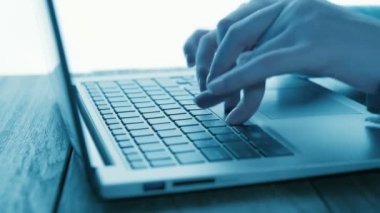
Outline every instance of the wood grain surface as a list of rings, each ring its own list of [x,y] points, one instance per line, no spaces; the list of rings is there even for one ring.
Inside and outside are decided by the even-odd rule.
[[[58,194],[59,184],[64,170],[64,166],[68,150],[68,142],[61,121],[57,115],[57,109],[46,77],[28,76],[30,77],[0,77],[0,125],[0,212],[52,212]]]

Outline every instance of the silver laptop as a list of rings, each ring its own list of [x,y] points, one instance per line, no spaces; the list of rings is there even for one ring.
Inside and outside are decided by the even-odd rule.
[[[291,76],[282,76],[268,80],[268,87],[259,111],[243,126],[228,126],[224,121],[224,114],[221,105],[208,109],[200,109],[192,100],[199,91],[194,76],[194,71],[186,69],[180,70],[150,71],[136,73],[132,71],[119,75],[111,75],[76,77],[71,74],[67,64],[65,53],[55,12],[55,0],[47,0],[47,18],[52,24],[47,25],[50,49],[49,54],[53,61],[51,83],[57,94],[57,101],[71,141],[76,152],[81,155],[86,166],[88,176],[94,187],[102,197],[108,199],[158,195],[285,180],[379,168],[380,164],[380,130],[364,121],[368,114],[363,106],[338,94],[333,93],[302,78]]]

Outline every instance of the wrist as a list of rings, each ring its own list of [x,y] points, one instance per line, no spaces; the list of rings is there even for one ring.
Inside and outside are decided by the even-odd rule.
[[[364,6],[356,5],[351,5],[349,6],[345,6],[345,8],[346,8],[350,11],[358,13],[372,17],[380,20],[380,5],[373,5],[375,6],[367,5],[362,5]]]

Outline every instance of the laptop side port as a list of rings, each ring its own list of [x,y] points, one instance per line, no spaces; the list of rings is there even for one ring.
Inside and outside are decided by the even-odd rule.
[[[173,184],[174,187],[187,186],[193,185],[208,184],[216,182],[214,178],[206,178],[204,179],[199,179],[187,180],[179,181],[175,181]]]
[[[145,192],[154,191],[161,191],[165,190],[165,183],[163,182],[149,182],[151,183],[146,183],[143,185],[143,189]]]

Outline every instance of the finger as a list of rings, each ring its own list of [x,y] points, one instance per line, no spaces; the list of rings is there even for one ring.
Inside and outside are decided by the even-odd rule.
[[[201,93],[195,97],[194,102],[201,108],[208,108],[216,105],[224,101],[230,94],[226,96],[221,96],[215,95],[207,91],[206,91],[202,93]]]
[[[305,66],[303,58],[304,52],[302,47],[294,47],[284,48],[267,52],[242,66],[237,67],[224,75],[216,79],[208,85],[208,91],[215,95],[221,96],[239,91],[244,88],[247,88],[265,80],[270,77],[287,73],[292,73],[295,71],[303,70]]]
[[[255,12],[269,5],[271,1],[265,0],[257,0],[255,1],[250,1],[252,2],[242,4],[238,9],[234,11],[218,22],[217,27],[217,40],[219,44],[223,39],[226,33],[231,26],[235,23]]]
[[[237,93],[234,93],[227,98],[225,99],[224,108],[224,112],[226,113],[230,113],[232,109],[233,110],[236,107],[240,100],[240,92],[235,92]]]
[[[267,7],[249,16],[233,25],[228,31],[226,35],[220,44],[216,53],[210,69],[209,74],[207,81],[208,82],[230,70],[235,64],[238,57],[244,50],[249,49],[256,44],[260,37],[263,35],[276,19],[282,10],[283,6],[283,2],[280,2]]]
[[[187,40],[183,48],[184,54],[186,58],[187,64],[190,67],[195,65],[195,57],[198,47],[199,42],[202,36],[208,33],[210,31],[206,30],[196,30]]]
[[[241,101],[239,103],[228,115],[226,119],[226,121],[232,125],[236,125],[241,124],[248,120],[257,110],[259,107],[265,91],[265,82],[263,82],[250,88],[244,89],[243,93],[243,97]]]
[[[292,41],[289,37],[289,31],[285,31],[276,37],[265,43],[261,45],[254,50],[245,52],[240,55],[237,61],[238,67],[240,67],[251,61],[255,60],[257,58],[262,55],[264,55],[269,52],[275,51],[275,50],[287,48],[292,45]],[[208,102],[207,107],[210,107],[227,100],[231,95],[240,91],[234,91],[230,93],[221,91],[222,95],[217,96],[206,89],[205,95],[201,95],[200,101],[201,103]],[[228,111],[225,107],[225,111],[228,112]],[[232,106],[229,108],[231,109],[234,107]],[[224,88],[219,88],[222,90]]]
[[[206,81],[209,71],[215,52],[217,48],[216,35],[215,31],[211,31],[206,34],[200,39],[196,55],[196,61],[195,59],[196,69],[196,73],[200,89],[201,92],[205,90],[206,88]]]

